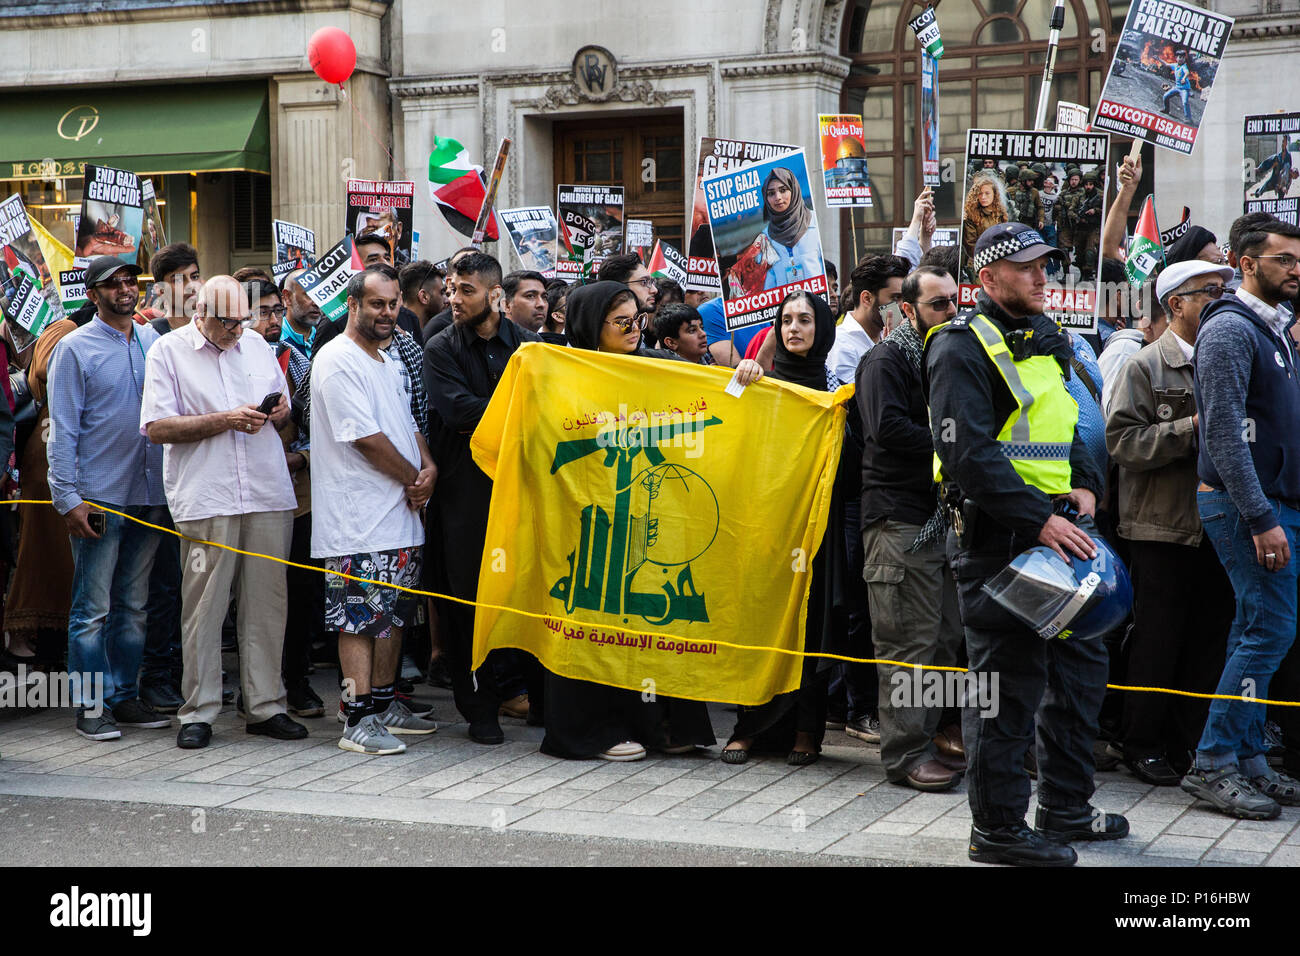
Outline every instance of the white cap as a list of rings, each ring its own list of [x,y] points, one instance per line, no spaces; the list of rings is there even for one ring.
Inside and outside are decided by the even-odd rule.
[[[1196,259],[1174,263],[1161,271],[1157,279],[1156,290],[1157,299],[1163,303],[1166,295],[1177,289],[1189,280],[1202,275],[1216,275],[1226,283],[1233,279],[1234,273],[1232,268],[1202,260]]]

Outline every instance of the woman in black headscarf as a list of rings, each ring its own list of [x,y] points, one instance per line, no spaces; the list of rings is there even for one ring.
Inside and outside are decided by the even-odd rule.
[[[804,280],[821,273],[824,268],[815,218],[811,208],[804,200],[800,183],[792,171],[783,167],[774,167],[763,182],[763,203],[766,235],[773,245],[775,256],[764,279],[764,290]]]
[[[750,751],[788,753],[787,763],[801,767],[817,761],[825,731],[830,659],[805,657],[799,690],[780,695],[760,707],[739,707],[735,728],[721,758],[726,764],[746,763]],[[842,455],[824,538],[812,564],[803,651],[814,653],[846,653],[847,623],[848,562],[845,550],[840,486],[853,465]],[[830,307],[823,298],[799,290],[783,299],[773,330],[776,351],[771,377],[821,391],[836,387],[825,363],[835,338],[835,323]]]
[[[649,748],[668,753],[689,753],[697,746],[712,746],[716,741],[705,703],[652,695],[648,702],[640,692],[563,677],[547,672],[545,715],[546,734],[540,749],[551,756],[578,759],[600,758],[621,761],[642,759]],[[589,350],[677,360],[681,358],[671,351],[642,348],[639,341],[648,317],[641,313],[634,292],[623,283],[600,281],[571,290],[566,303],[566,334],[571,347]],[[761,368],[752,361],[744,376],[746,383],[762,376]]]

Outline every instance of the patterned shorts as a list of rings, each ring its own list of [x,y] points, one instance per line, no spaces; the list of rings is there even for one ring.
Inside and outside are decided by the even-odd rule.
[[[415,595],[380,584],[364,583],[337,576],[345,574],[409,588],[418,588],[421,580],[421,547],[412,547],[325,558],[326,578],[325,629],[377,638],[392,637],[392,627],[404,627],[416,621],[421,600]]]

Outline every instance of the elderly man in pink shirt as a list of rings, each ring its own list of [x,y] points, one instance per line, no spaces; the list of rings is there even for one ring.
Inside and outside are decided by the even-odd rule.
[[[270,346],[260,336],[242,334],[254,322],[245,290],[230,276],[217,276],[204,283],[193,322],[162,338],[148,354],[140,427],[152,442],[164,445],[163,482],[176,529],[188,537],[285,559],[290,549],[295,495],[276,427],[290,415],[285,380]],[[308,730],[287,716],[281,662],[286,613],[285,567],[280,564],[188,542],[182,545],[182,637],[184,705],[179,710],[178,746],[189,750],[208,746],[212,724],[221,709],[221,627],[236,578],[241,684],[249,732],[284,740],[308,737]]]

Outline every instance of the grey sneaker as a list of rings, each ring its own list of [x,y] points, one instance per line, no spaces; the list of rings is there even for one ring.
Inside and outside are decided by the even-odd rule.
[[[344,733],[337,745],[342,749],[359,753],[375,755],[387,755],[405,752],[407,746],[392,736],[384,726],[380,724],[378,715],[370,714],[363,718],[355,726],[345,726]]]
[[[87,716],[84,708],[80,708],[76,718],[75,727],[77,734],[87,739],[98,741],[117,739],[121,737],[121,732],[109,711],[105,708],[100,715],[96,717]]]
[[[1280,815],[1281,807],[1277,801],[1261,792],[1234,766],[1218,770],[1205,770],[1193,765],[1180,782],[1181,789],[1226,814],[1244,819],[1267,820],[1275,819]]]
[[[410,655],[402,654],[399,677],[403,679],[414,681],[419,680],[423,680],[424,676],[422,671]]]
[[[395,699],[390,704],[385,712],[377,716],[379,723],[391,734],[425,735],[434,733],[438,727],[434,721],[415,715],[401,702]]]
[[[862,718],[847,721],[844,728],[845,734],[869,743],[879,744],[881,740],[879,719],[872,714]]]
[[[112,715],[116,724],[120,726],[154,729],[170,727],[170,719],[156,711],[149,703],[139,699],[125,700],[112,708]]]

